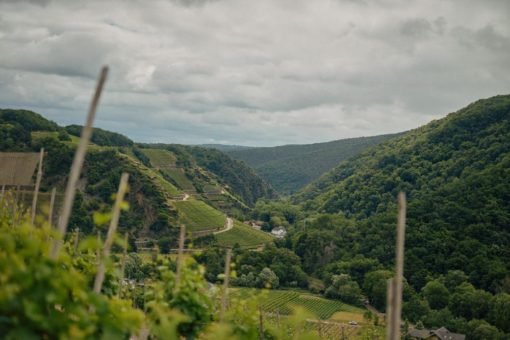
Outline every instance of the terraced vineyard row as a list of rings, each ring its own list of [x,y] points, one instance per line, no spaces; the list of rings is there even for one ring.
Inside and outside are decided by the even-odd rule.
[[[338,301],[330,300],[317,297],[309,295],[302,295],[290,302],[293,304],[304,307],[309,312],[321,319],[327,319],[331,317],[334,313],[342,310],[344,305],[342,302]]]
[[[154,168],[161,169],[175,167],[176,158],[175,155],[167,150],[161,149],[142,149],[142,151],[150,160],[151,164]]]
[[[201,201],[190,199],[186,201],[179,201],[173,202],[181,214],[182,222],[186,223],[187,229],[190,231],[197,231],[213,229],[220,229],[224,227],[226,221],[226,217],[224,214]]]
[[[345,304],[339,301],[327,299],[307,293],[301,293],[297,291],[277,290],[268,290],[266,296],[262,295],[263,302],[262,307],[266,312],[279,313],[283,315],[290,315],[295,307],[302,307],[317,319],[327,320],[334,314],[340,311],[350,311],[354,314],[363,315],[363,310],[359,308]],[[258,290],[245,288],[240,288],[235,290],[235,294],[242,298],[248,298],[256,295]]]
[[[262,306],[263,309],[270,312],[276,312],[287,315],[293,312],[288,304],[299,298],[299,293],[292,291],[270,291],[267,299]]]
[[[236,243],[245,248],[255,247],[259,245],[267,243],[272,241],[273,237],[270,235],[261,231],[256,230],[237,221],[234,221],[234,226],[231,230],[215,235],[217,240],[220,245],[230,247],[235,245]]]

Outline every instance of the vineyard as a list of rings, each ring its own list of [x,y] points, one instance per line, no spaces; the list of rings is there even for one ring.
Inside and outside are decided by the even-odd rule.
[[[323,298],[307,293],[302,293],[297,291],[277,290],[270,290],[260,297],[263,299],[262,308],[267,312],[276,313],[284,315],[289,315],[293,313],[293,309],[297,307],[305,309],[309,314],[318,319],[325,320],[331,318],[336,312],[348,311],[350,315],[354,315],[354,319],[361,319],[364,310],[359,308],[348,305],[339,301],[331,300]],[[235,290],[235,294],[241,298],[246,298],[255,295],[257,291],[254,289],[241,288]]]
[[[175,167],[176,158],[174,154],[166,150],[162,149],[142,149],[143,153],[149,158],[151,165],[155,168],[159,169],[170,168]]]
[[[162,169],[160,170],[162,174],[166,177],[170,178],[181,190],[188,191],[195,191],[195,188],[192,182],[187,178],[185,172],[184,174],[184,169],[178,168],[174,168],[176,169]]]
[[[273,237],[269,234],[256,230],[237,221],[234,221],[234,227],[230,230],[216,235],[216,239],[220,245],[229,247],[233,246],[237,244],[243,248],[253,248],[258,246],[272,241]]]
[[[186,224],[188,231],[199,231],[213,229],[220,229],[224,227],[226,221],[226,217],[224,214],[201,201],[190,199],[186,201],[179,201],[173,202],[181,214],[181,220]]]

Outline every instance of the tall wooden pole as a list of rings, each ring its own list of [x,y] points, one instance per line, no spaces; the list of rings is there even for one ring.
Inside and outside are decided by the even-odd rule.
[[[34,225],[35,218],[36,214],[37,202],[42,176],[42,168],[44,156],[44,148],[41,148],[40,153],[38,168],[34,193],[33,196],[31,212],[31,224]]]
[[[180,230],[179,245],[177,261],[176,266],[176,278],[174,290],[175,291],[179,288],[180,284],[181,275],[182,269],[183,254],[184,248],[186,228],[187,227],[183,224],[182,223]]]
[[[59,221],[58,230],[62,237],[64,237],[66,232],[75,196],[76,186],[80,176],[85,157],[86,152],[93,130],[92,126],[94,121],[97,108],[102,90],[105,83],[108,71],[106,66],[102,68],[98,82],[89,110],[86,123],[82,130],[79,144],[74,157],[68,182],[65,190],[63,206]],[[60,242],[55,239],[52,250],[51,258],[56,258],[60,250]]]
[[[127,173],[123,173],[120,182],[117,194],[107,235],[103,249],[101,259],[99,264],[98,271],[95,278],[94,288],[94,292],[99,293],[101,290],[104,279],[105,271],[105,262],[108,258],[110,254],[111,247],[113,243],[120,216],[121,205],[124,199],[124,196],[127,190],[128,184],[128,180],[129,176]]]
[[[229,283],[230,269],[230,265],[232,252],[231,248],[228,248],[226,254],[225,264],[224,275],[224,284],[222,297],[220,315],[220,322],[223,322],[224,318],[224,315],[227,307],[228,299],[228,289]]]
[[[120,282],[119,289],[117,292],[117,297],[118,297],[122,296],[123,285],[123,281],[125,276],[125,269],[127,257],[128,241],[128,233],[126,233],[124,239],[124,244],[125,244],[121,261],[121,265]]]
[[[387,335],[390,340],[395,340],[400,339],[401,313],[402,305],[402,287],[403,277],[404,255],[405,232],[406,216],[406,197],[404,193],[400,191],[398,198],[398,205],[399,207],[397,223],[397,232],[396,247],[395,276],[389,283],[389,289],[391,295],[387,300],[392,302],[386,307],[390,309],[390,312],[386,314],[389,315],[389,324],[386,326],[390,328]]]
[[[52,227],[53,215],[55,200],[56,192],[56,188],[54,187],[51,192],[50,203],[48,215],[48,224],[51,228]]]

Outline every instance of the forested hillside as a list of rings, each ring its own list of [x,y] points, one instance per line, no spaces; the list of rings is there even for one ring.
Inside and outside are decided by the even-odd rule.
[[[243,161],[255,169],[260,176],[266,180],[279,192],[287,194],[295,192],[334,167],[340,162],[349,158],[370,147],[395,136],[396,135],[379,135],[381,136],[353,138],[321,143],[298,145],[288,145],[272,147],[226,149],[222,150],[232,157]]]
[[[117,133],[95,128],[85,161],[80,187],[74,206],[69,228],[80,228],[81,232],[87,234],[95,232],[93,216],[95,212],[102,211],[111,204],[111,197],[116,192],[121,173],[126,172],[130,174],[130,190],[127,199],[132,208],[121,218],[120,231],[129,233],[129,240],[134,248],[137,240],[145,240],[144,247],[158,244],[166,251],[177,242],[178,226],[183,223],[187,225],[190,232],[198,232],[202,235],[211,234],[216,230],[223,229],[227,222],[226,215],[241,219],[259,198],[274,198],[274,191],[250,169],[240,162],[232,159],[219,151],[178,145],[137,145],[127,137]],[[80,133],[81,126],[73,125],[63,128],[34,112],[19,110],[0,110],[0,151],[13,151],[38,152],[42,146],[46,152],[41,194],[44,200],[53,186],[58,192],[62,194]],[[248,246],[258,246],[268,240],[267,235],[257,231]],[[232,231],[224,233],[227,238],[231,234],[239,234],[239,228],[235,227]],[[222,243],[213,237],[209,237],[208,243]],[[60,199],[58,194],[57,205]]]
[[[499,315],[489,313],[488,301],[492,299],[492,294],[508,304],[510,288],[510,116],[510,96],[506,95],[478,101],[455,113],[372,148],[343,163],[296,195],[293,200],[305,210],[307,223],[298,228],[288,241],[288,245],[302,258],[304,270],[331,282],[332,275],[349,274],[362,286],[374,305],[384,308],[384,290],[377,292],[379,286],[391,273],[382,269],[393,266],[397,192],[404,191],[408,198],[406,243],[404,275],[410,286],[404,307],[404,315],[413,322],[421,320],[431,327],[443,325],[450,329],[466,331],[475,325],[473,319],[485,319],[508,333],[508,328],[498,321]]]

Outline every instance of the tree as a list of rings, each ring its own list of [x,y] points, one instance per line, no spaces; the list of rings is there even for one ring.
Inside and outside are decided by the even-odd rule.
[[[444,279],[444,284],[448,289],[452,293],[456,287],[463,283],[468,281],[468,277],[463,271],[459,270],[449,270],[447,274]]]
[[[469,332],[470,338],[477,339],[492,340],[496,340],[500,339],[500,333],[498,329],[484,320],[471,320],[467,325]]]
[[[277,275],[270,269],[266,267],[262,269],[262,270],[259,274],[256,281],[258,287],[261,288],[278,288],[279,284],[279,279]]]
[[[489,320],[495,325],[506,333],[510,333],[510,294],[503,293],[495,295],[491,300],[490,305]]]
[[[403,304],[402,312],[404,316],[404,319],[407,319],[412,322],[415,323],[421,320],[430,312],[430,308],[428,303],[426,300],[420,299],[419,295],[415,295],[408,301]]]
[[[384,311],[386,304],[386,299],[387,283],[389,278],[393,277],[393,272],[386,270],[377,270],[368,273],[365,275],[363,289],[367,295],[371,304],[379,310]]]
[[[342,274],[338,275],[334,275],[332,280],[332,284],[326,289],[325,294],[326,297],[334,299],[339,299],[347,303],[358,305],[360,305],[362,297],[361,290],[357,282],[351,279],[351,277],[347,274]]]
[[[433,280],[428,282],[422,290],[422,294],[429,304],[432,309],[442,309],[448,305],[449,297],[450,294],[447,288],[442,283],[437,280]]]
[[[482,319],[486,317],[489,311],[489,301],[493,298],[491,294],[482,290],[477,290],[469,283],[465,282],[457,287],[451,297],[449,307],[455,315],[464,317],[468,319]]]

